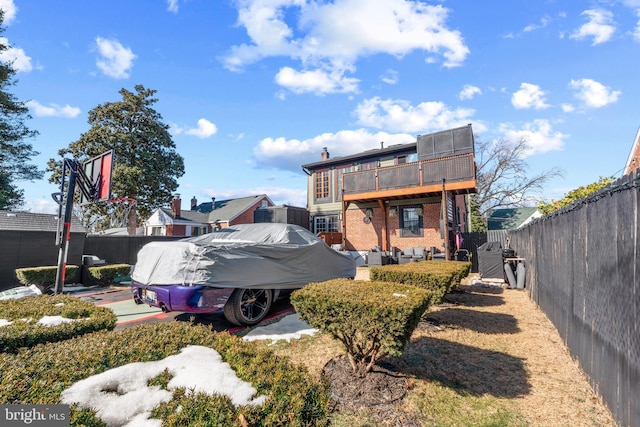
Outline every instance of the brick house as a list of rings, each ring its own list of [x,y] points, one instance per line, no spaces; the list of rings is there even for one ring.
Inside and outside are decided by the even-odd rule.
[[[145,235],[180,236],[196,236],[211,232],[217,227],[224,228],[238,224],[253,223],[255,210],[275,205],[266,194],[226,200],[218,200],[214,198],[209,202],[199,204],[194,196],[191,200],[190,210],[183,210],[180,195],[176,193],[171,202],[171,209],[159,208],[144,222]]]
[[[303,169],[308,176],[308,205],[312,230],[315,234],[330,232],[342,233],[343,249],[362,252],[377,247],[384,251],[414,247],[434,248],[445,253],[450,260],[455,250],[456,234],[467,231],[467,210],[466,195],[476,192],[476,174],[473,132],[470,125],[426,135],[419,135],[416,142],[383,147],[347,156],[331,158],[325,147],[320,161],[303,165]]]
[[[628,158],[625,167],[623,175],[627,175],[633,173],[638,169],[640,169],[640,127],[637,132]]]

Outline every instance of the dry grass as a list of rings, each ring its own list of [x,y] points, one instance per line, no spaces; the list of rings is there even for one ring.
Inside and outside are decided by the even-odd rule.
[[[445,303],[430,309],[425,315],[402,356],[388,361],[411,379],[412,387],[402,405],[402,411],[412,415],[413,425],[472,426],[615,426],[612,416],[597,397],[578,365],[570,356],[558,333],[542,312],[535,307],[526,292],[495,287],[461,286],[459,290],[448,295]],[[276,352],[291,358],[293,362],[305,365],[315,375],[319,376],[325,363],[343,352],[338,342],[325,335],[321,334],[290,343],[279,343],[273,347]],[[334,413],[333,425],[401,425],[396,422],[381,420],[367,414],[367,409],[348,414]],[[357,278],[362,279],[367,273],[366,269],[359,269]]]

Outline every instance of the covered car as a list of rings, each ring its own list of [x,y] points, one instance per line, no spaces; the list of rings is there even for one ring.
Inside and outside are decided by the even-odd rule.
[[[336,251],[303,227],[290,224],[260,223],[256,224],[241,224],[200,236],[169,242],[152,242],[145,245],[140,251],[131,277],[133,297],[137,303],[144,303],[161,308],[166,311],[182,311],[196,313],[210,313],[222,311],[231,323],[244,325],[257,323],[266,315],[280,290],[298,289],[312,282],[318,282],[338,278],[353,278],[356,272],[355,261],[349,254]]]

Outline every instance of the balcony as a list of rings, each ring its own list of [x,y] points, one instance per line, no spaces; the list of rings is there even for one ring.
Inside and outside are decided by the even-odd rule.
[[[378,199],[393,199],[436,196],[441,194],[444,180],[445,190],[457,194],[476,193],[475,163],[473,153],[462,154],[462,155],[426,160],[404,164],[361,171],[344,173],[342,179],[343,200],[347,202],[364,201]]]

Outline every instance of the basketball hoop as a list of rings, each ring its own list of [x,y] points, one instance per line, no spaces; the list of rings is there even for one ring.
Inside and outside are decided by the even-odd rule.
[[[106,207],[107,212],[106,213],[109,219],[109,228],[116,228],[127,227],[130,212],[137,205],[137,199],[126,197],[116,197],[107,200],[101,203]]]
[[[137,199],[126,197],[116,197],[80,207],[82,211],[81,216],[84,220],[84,227],[91,233],[102,233],[108,229],[121,228],[126,228],[128,225],[128,219],[131,211],[137,204]]]

